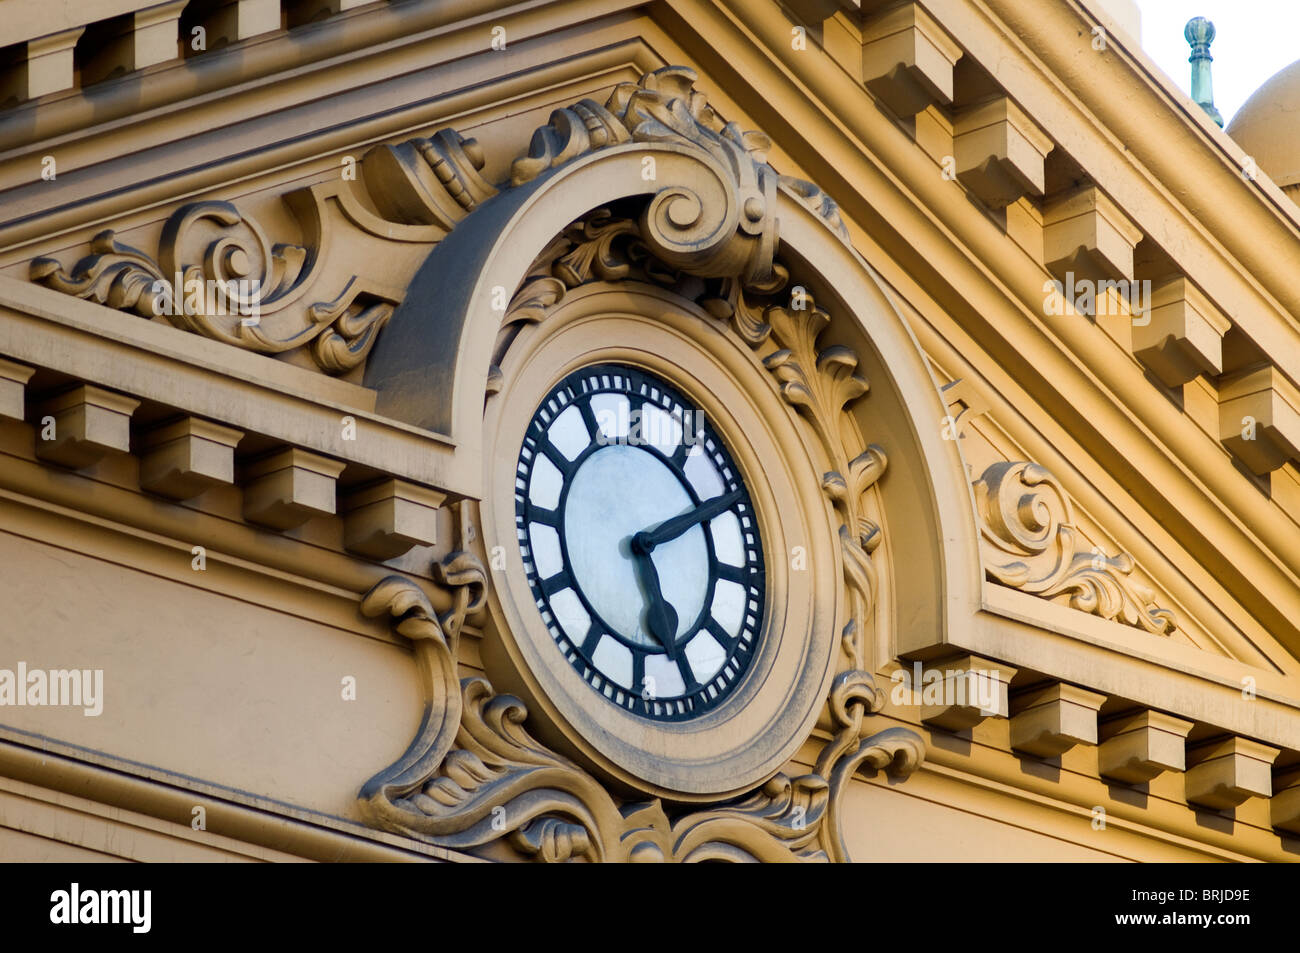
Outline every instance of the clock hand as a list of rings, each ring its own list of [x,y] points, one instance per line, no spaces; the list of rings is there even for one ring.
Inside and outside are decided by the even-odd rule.
[[[657,571],[652,558],[648,553],[640,553],[634,548],[634,557],[641,570],[649,598],[647,609],[647,626],[651,634],[663,647],[669,659],[676,660],[676,638],[678,619],[674,609],[663,596]]]
[[[672,540],[698,523],[718,515],[728,509],[742,498],[744,494],[743,489],[739,488],[731,493],[706,501],[693,510],[665,521],[652,531],[641,531],[634,535],[631,546],[634,552],[647,555],[659,544]]]

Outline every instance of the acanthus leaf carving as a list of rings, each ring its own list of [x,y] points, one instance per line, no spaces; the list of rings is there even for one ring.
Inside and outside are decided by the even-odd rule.
[[[854,670],[863,670],[868,666],[863,631],[875,604],[876,574],[870,557],[880,543],[878,528],[865,514],[865,496],[872,485],[883,476],[888,463],[884,451],[875,444],[862,447],[847,414],[849,405],[869,392],[869,382],[858,372],[857,355],[842,345],[819,346],[819,338],[830,324],[829,314],[817,306],[812,296],[802,291],[788,304],[772,304],[765,309],[763,323],[771,330],[763,342],[770,348],[762,363],[778,379],[781,396],[807,420],[832,466],[823,476],[822,487],[841,520],[839,535],[851,613],[841,640]],[[852,720],[855,728],[861,728],[859,715]]]
[[[537,256],[520,286],[508,303],[494,353],[493,366],[497,365],[521,324],[536,323],[572,289],[595,280],[615,281],[635,277],[663,286],[671,286],[680,279],[680,272],[657,260],[641,238],[639,224],[631,218],[615,215],[610,208],[598,208],[566,228]]]
[[[90,254],[79,260],[70,271],[65,271],[56,259],[45,257],[35,258],[30,265],[30,278],[64,294],[97,302],[116,309],[132,311],[146,317],[159,313],[156,304],[169,299],[154,284],[164,277],[156,262],[143,252],[117,240],[115,231],[108,229],[95,234],[90,243]]]
[[[830,323],[830,316],[801,288],[787,304],[770,304],[763,312],[762,324],[769,330],[750,346],[769,348],[762,363],[777,378],[782,396],[809,424],[831,464],[821,484],[840,521],[838,532],[849,611],[839,642],[847,663],[834,680],[828,702],[835,733],[819,755],[815,773],[827,780],[829,797],[821,841],[831,861],[849,860],[840,819],[839,801],[851,778],[864,766],[906,778],[924,759],[924,742],[915,732],[897,727],[870,735],[867,717],[879,711],[885,700],[867,669],[870,663],[866,630],[875,607],[878,578],[872,556],[881,543],[879,528],[866,513],[867,492],[886,473],[887,456],[877,444],[863,445],[847,410],[851,404],[869,392],[869,382],[859,373],[856,353],[842,345],[820,345],[819,339]],[[746,308],[742,291],[732,311],[739,316]]]
[[[261,354],[277,354],[308,346],[314,362],[325,373],[340,374],[362,363],[400,298],[387,290],[368,286],[353,275],[338,298],[308,306],[296,318],[287,310],[304,295],[316,260],[316,255],[301,245],[269,242],[259,224],[227,202],[203,201],[182,206],[169,217],[162,230],[157,259],[118,241],[111,230],[99,233],[91,242],[91,253],[66,272],[55,258],[35,258],[30,265],[31,279],[61,292],[150,318],[163,316],[175,327]]]
[[[413,642],[426,696],[425,714],[417,735],[401,758],[366,782],[359,795],[362,812],[370,824],[448,848],[471,852],[501,841],[525,856],[543,862],[596,861],[657,862],[738,861],[781,862],[847,860],[835,815],[839,793],[860,765],[902,773],[914,770],[924,750],[919,737],[902,729],[886,729],[832,758],[824,754],[816,772],[793,778],[779,773],[745,796],[706,808],[669,810],[659,799],[619,803],[600,781],[563,756],[538,743],[525,728],[528,711],[520,699],[495,692],[486,677],[455,678],[457,644],[466,616],[482,604],[486,575],[477,556],[457,551],[435,566],[435,579],[452,593],[451,608],[439,615],[420,586],[402,576],[386,576],[363,597],[360,610],[367,616],[391,616],[395,631]],[[850,672],[838,677],[829,702],[838,719],[864,707],[878,711],[884,697],[865,672]],[[462,504],[462,518],[468,519],[470,504]]]
[[[615,804],[596,779],[534,740],[522,726],[528,713],[523,703],[513,696],[496,694],[485,678],[469,678],[462,680],[461,716],[453,747],[449,748],[434,771],[413,791],[391,803],[390,810],[403,812],[398,827],[452,849],[471,849],[520,831],[519,845],[537,844],[543,859],[558,861],[582,858],[595,861],[610,860],[608,845],[621,825]],[[539,824],[547,824],[551,834],[565,833],[564,843],[545,842]],[[566,855],[565,845],[578,852]]]
[[[1044,466],[1029,462],[998,462],[987,468],[974,485],[986,573],[991,581],[1046,599],[1067,595],[1070,607],[1157,634],[1171,634],[1177,626],[1172,611],[1155,605],[1152,591],[1131,577],[1136,565],[1128,553],[1108,556],[1087,544],[1073,523],[1069,501],[1062,486]]]
[[[394,304],[390,301],[366,299],[361,294],[354,277],[350,280],[342,293],[333,301],[316,303],[308,308],[308,314],[316,326],[325,328],[315,335],[311,343],[312,356],[318,366],[328,374],[341,374],[360,364],[373,346],[378,335],[394,312]]]
[[[732,804],[697,812],[679,820],[672,829],[674,854],[681,861],[755,861],[759,862],[824,861],[828,858],[820,846],[820,836],[825,823],[830,794],[827,780],[816,774],[805,775],[792,779],[780,773],[752,794]],[[750,833],[755,827],[768,836],[755,839]]]
[[[453,689],[455,634],[467,600],[457,597],[458,610],[437,617],[424,593],[411,581],[393,575],[379,582],[361,601],[365,615],[392,614],[397,632],[414,641],[426,688],[426,710],[421,729],[403,757],[368,781],[360,795],[362,810],[370,824],[452,849],[473,850],[503,838],[524,854],[542,861],[688,861],[723,859],[789,860],[821,858],[807,846],[816,842],[825,811],[827,782],[813,775],[792,780],[778,774],[758,792],[729,805],[686,814],[673,824],[658,800],[619,806],[600,782],[567,759],[539,744],[523,727],[528,712],[519,698],[495,693],[485,677],[465,678]],[[479,585],[477,573],[468,585]]]

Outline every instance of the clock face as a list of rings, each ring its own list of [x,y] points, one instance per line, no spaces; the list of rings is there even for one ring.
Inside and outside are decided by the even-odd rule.
[[[532,595],[560,654],[598,693],[625,710],[653,719],[677,721],[693,718],[717,706],[735,689],[749,665],[763,623],[765,576],[758,521],[738,468],[702,412],[683,398],[675,388],[643,370],[602,363],[570,374],[545,397],[529,424],[519,456],[515,485],[517,535]]]

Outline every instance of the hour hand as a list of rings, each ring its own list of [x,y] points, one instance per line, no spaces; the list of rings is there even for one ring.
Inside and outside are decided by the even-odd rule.
[[[648,600],[646,614],[647,626],[651,635],[662,645],[669,659],[676,660],[676,637],[678,622],[677,614],[672,606],[663,596],[657,571],[652,556],[633,547],[634,558],[639,568],[647,592]]]

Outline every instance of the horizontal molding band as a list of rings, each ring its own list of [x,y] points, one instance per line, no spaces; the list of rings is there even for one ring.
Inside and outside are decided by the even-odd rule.
[[[454,58],[444,66],[451,89],[433,97],[427,96],[426,71],[439,61],[440,47],[409,51],[413,60],[394,74],[377,75],[366,99],[351,85],[340,89],[331,102],[308,78],[288,79],[256,94],[285,97],[275,142],[268,143],[264,127],[258,124],[264,105],[250,118],[250,106],[241,98],[224,99],[205,108],[187,108],[182,102],[171,112],[131,120],[62,142],[47,142],[28,157],[0,155],[0,196],[4,196],[4,217],[0,221],[0,252],[9,260],[57,250],[57,238],[110,225],[123,231],[191,198],[237,198],[234,191],[255,191],[259,182],[343,151],[359,154],[371,145],[416,134],[490,107],[515,103],[517,109],[548,89],[608,74],[610,85],[658,66],[625,22],[593,32],[584,39],[605,44],[585,55],[555,62],[542,41],[515,40],[510,65],[519,72],[487,81],[474,60]],[[143,153],[119,154],[108,144],[137,137],[160,144]],[[40,180],[40,157],[54,150],[59,176],[51,182]],[[233,150],[223,162],[212,163],[213,150]],[[340,121],[340,104],[355,114]],[[374,100],[391,105],[375,114]]]
[[[366,827],[358,823],[285,804],[170,772],[0,726],[0,774],[31,784],[173,822],[189,828],[195,805],[207,808],[207,830],[227,837],[317,861],[381,862],[441,860],[467,862],[475,858]]]
[[[481,478],[476,461],[456,457],[451,439],[370,412],[376,399],[373,391],[106,308],[28,283],[0,276],[0,355],[186,412],[235,428],[444,491],[452,497],[478,497]],[[354,417],[356,440],[344,439],[342,418]]]

